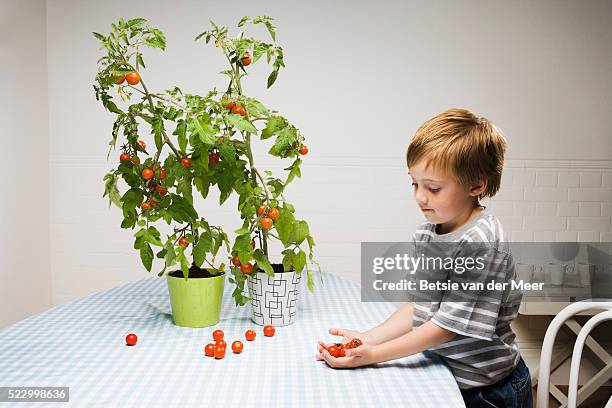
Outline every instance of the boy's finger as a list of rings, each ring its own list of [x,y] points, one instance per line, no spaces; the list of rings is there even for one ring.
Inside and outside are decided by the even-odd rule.
[[[330,334],[339,336],[343,334],[341,334],[341,329],[337,328],[330,328],[329,331]]]

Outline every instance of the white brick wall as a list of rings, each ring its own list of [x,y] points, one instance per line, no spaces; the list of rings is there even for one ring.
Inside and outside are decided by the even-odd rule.
[[[582,241],[609,242],[612,235],[612,162],[602,161],[566,161],[508,160],[506,164],[501,191],[497,196],[484,202],[502,220],[509,239],[515,241]]]

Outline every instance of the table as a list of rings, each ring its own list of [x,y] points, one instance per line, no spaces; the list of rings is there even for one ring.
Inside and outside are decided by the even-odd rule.
[[[397,304],[360,302],[360,286],[347,279],[324,272],[324,286],[318,285],[313,295],[302,285],[297,322],[290,326],[278,327],[274,337],[264,338],[261,327],[250,322],[250,307],[236,308],[231,293],[234,287],[226,282],[220,323],[212,327],[197,329],[173,325],[165,279],[153,277],[129,283],[59,306],[0,330],[0,386],[70,386],[70,406],[208,406],[214,403],[218,406],[345,406],[464,407],[458,387],[448,367],[431,353],[421,354],[366,368],[339,370],[330,368],[323,362],[314,360],[317,339],[332,341],[326,330],[334,325],[362,331],[379,323],[395,309]],[[203,347],[212,340],[212,331],[219,328],[225,331],[228,347],[235,338],[243,341],[245,350],[239,356],[228,351],[223,361],[204,356]],[[132,332],[138,335],[138,344],[132,347],[125,346],[125,336]],[[255,342],[244,341],[244,331],[250,328],[257,331]],[[66,405],[61,403],[31,403],[37,407]]]

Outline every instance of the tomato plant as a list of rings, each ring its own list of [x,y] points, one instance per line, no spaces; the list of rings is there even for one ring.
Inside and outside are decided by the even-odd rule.
[[[148,81],[144,53],[150,50],[166,50],[166,38],[160,30],[149,26],[145,19],[119,20],[108,34],[94,33],[105,53],[99,60],[95,87],[96,98],[115,118],[111,134],[110,149],[115,149],[120,139],[123,152],[132,158],[122,161],[104,177],[104,195],[123,212],[122,228],[136,230],[134,248],[139,251],[144,267],[151,271],[154,259],[164,263],[160,276],[176,264],[187,278],[190,266],[203,267],[222,273],[226,263],[216,264],[216,257],[223,246],[231,270],[230,283],[237,285],[233,293],[237,305],[245,305],[249,299],[244,293],[247,276],[260,271],[274,276],[268,245],[271,239],[282,245],[280,257],[284,271],[306,272],[309,290],[313,291],[312,266],[318,267],[313,254],[314,241],[307,221],[297,217],[296,209],[285,197],[286,186],[301,176],[302,155],[299,146],[304,146],[305,139],[297,127],[275,109],[269,108],[255,98],[244,93],[243,84],[252,75],[244,68],[264,61],[271,69],[267,77],[267,87],[274,85],[285,65],[283,48],[277,43],[274,21],[270,16],[243,17],[238,23],[239,34],[231,37],[229,28],[211,23],[211,27],[195,38],[216,46],[227,65],[221,72],[227,79],[227,86],[221,93],[215,88],[203,95],[189,93],[175,86],[161,92],[153,90]],[[220,227],[210,225],[194,206],[194,194],[207,199],[212,188],[219,189],[219,205],[223,205],[232,195],[237,195],[237,209],[242,222],[231,244],[227,235]],[[268,155],[288,162],[281,175],[257,167],[254,143],[269,144]],[[265,40],[248,35],[250,25],[265,27],[270,38]],[[155,225],[160,220],[171,226],[171,232],[164,237]],[[147,146],[139,143],[140,137],[148,131],[154,141]],[[123,78],[128,85],[117,86],[116,82]],[[120,180],[128,187],[120,193]],[[139,208],[146,201],[151,208]],[[253,237],[257,238],[259,245],[252,245]]]

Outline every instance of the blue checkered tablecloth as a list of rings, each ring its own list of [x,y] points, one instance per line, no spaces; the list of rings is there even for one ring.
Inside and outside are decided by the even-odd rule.
[[[427,408],[464,407],[458,387],[448,367],[432,355],[421,354],[365,368],[338,370],[314,359],[317,339],[331,342],[335,338],[327,334],[327,329],[334,326],[365,330],[383,321],[398,305],[386,303],[361,303],[359,286],[347,279],[324,273],[324,285],[318,285],[314,294],[310,294],[303,284],[297,321],[292,326],[278,327],[274,337],[264,338],[261,327],[250,322],[250,307],[236,308],[231,293],[234,287],[226,282],[220,323],[213,327],[198,329],[178,327],[172,323],[166,279],[154,277],[129,283],[59,306],[0,330],[0,386],[70,386],[70,403],[20,403],[14,405],[52,406],[68,405],[85,407],[212,406],[226,407],[275,406],[368,406],[397,406]],[[223,330],[229,347],[224,360],[204,357],[204,345],[212,341],[212,332],[219,328]],[[243,341],[245,350],[239,355],[232,354],[229,346],[235,338]],[[125,336],[132,332],[138,335],[138,344],[132,348],[125,345]],[[244,340],[244,332],[251,327],[258,333],[254,343]]]

